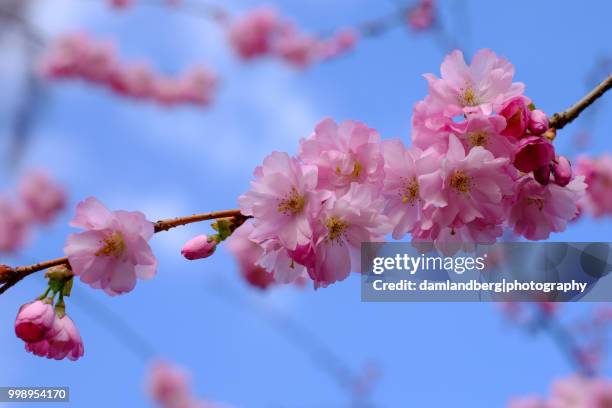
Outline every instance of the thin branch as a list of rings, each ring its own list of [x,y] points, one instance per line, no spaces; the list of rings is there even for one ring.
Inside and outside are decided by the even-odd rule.
[[[237,208],[233,210],[226,210],[208,213],[196,214],[191,216],[174,218],[157,221],[155,224],[155,232],[167,231],[168,230],[176,227],[198,222],[215,219],[234,217],[244,217]]]
[[[0,265],[0,283],[4,283],[0,288],[0,295],[26,277],[36,272],[44,270],[54,266],[64,265],[68,265],[68,259],[64,257],[41,262],[31,265],[12,268],[4,265]],[[154,225],[154,232],[156,233],[169,230],[176,227],[208,220],[226,218],[235,218],[242,222],[248,217],[241,214],[239,209],[233,210],[226,210],[192,215],[190,216],[167,219],[157,221]]]
[[[561,129],[579,116],[581,112],[591,105],[607,91],[612,88],[612,75],[609,75],[606,79],[599,84],[595,88],[576,103],[565,111],[556,113],[550,118],[550,127],[558,130]]]

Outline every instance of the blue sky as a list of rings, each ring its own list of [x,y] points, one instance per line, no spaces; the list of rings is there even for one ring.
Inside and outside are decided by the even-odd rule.
[[[385,304],[361,303],[357,276],[318,292],[283,287],[264,294],[248,289],[240,279],[233,259],[223,250],[202,262],[186,262],[179,255],[180,245],[194,234],[208,232],[208,226],[202,223],[155,236],[152,243],[160,262],[159,275],[152,281],[140,282],[134,292],[114,299],[79,284],[67,306],[85,340],[86,356],[77,363],[48,361],[27,354],[11,329],[18,306],[44,291],[42,276],[32,276],[0,298],[0,385],[69,385],[73,407],[152,407],[142,388],[148,349],[193,371],[196,394],[237,407],[345,407],[350,402],[346,393],[313,360],[302,344],[324,344],[355,372],[373,360],[383,372],[372,398],[378,407],[502,407],[511,396],[546,392],[552,379],[569,374],[572,368],[546,336],[531,337],[505,323],[494,304],[395,303]],[[399,27],[380,37],[364,40],[353,54],[300,73],[272,61],[243,65],[228,51],[221,31],[210,22],[155,7],[140,7],[123,14],[112,13],[100,0],[37,0],[34,5],[34,21],[48,37],[67,31],[86,30],[99,37],[116,38],[124,59],[147,58],[166,73],[179,72],[183,67],[202,61],[217,69],[224,82],[213,109],[186,108],[168,109],[120,99],[105,91],[79,83],[58,83],[48,86],[25,158],[17,172],[1,170],[0,187],[10,189],[21,172],[32,167],[46,167],[70,189],[71,205],[92,194],[114,209],[142,210],[150,220],[238,206],[235,199],[247,188],[253,168],[273,149],[295,153],[298,139],[308,135],[318,121],[328,116],[337,120],[356,119],[376,128],[385,137],[409,141],[412,105],[428,91],[420,74],[438,71],[444,54],[427,35],[414,35]],[[585,76],[599,56],[612,54],[608,20],[612,5],[606,2],[526,1],[511,2],[441,1],[443,18],[469,55],[486,46],[516,64],[516,79],[527,84],[527,95],[548,114],[567,107],[585,93]],[[272,3],[306,29],[317,33],[389,13],[394,1],[338,0],[278,1]],[[1,43],[0,72],[3,92],[0,96],[0,152],[7,151],[6,113],[14,100],[14,85],[22,69],[14,37]],[[26,263],[59,255],[69,228],[70,210],[54,225],[38,232],[25,252],[3,262]],[[612,221],[584,219],[552,239],[570,241],[610,241]],[[589,153],[609,151],[612,100],[602,100]],[[269,318],[270,309],[282,314],[317,338],[317,343],[295,342]],[[579,120],[560,133],[556,143],[560,152],[573,153],[572,138],[585,122]],[[257,1],[233,0],[222,3],[235,13],[257,5]],[[563,313],[568,320],[589,306],[568,305]],[[125,334],[124,323],[144,341]]]

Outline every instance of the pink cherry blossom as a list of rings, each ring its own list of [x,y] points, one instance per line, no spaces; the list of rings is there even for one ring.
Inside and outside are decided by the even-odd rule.
[[[187,373],[183,370],[175,366],[163,361],[155,361],[149,371],[147,382],[148,393],[155,402],[167,408],[182,407],[190,401],[191,397],[191,381]]]
[[[280,23],[276,11],[267,7],[262,7],[250,11],[245,15],[239,18],[230,25],[228,32],[228,38],[231,46],[238,56],[245,60],[249,60],[266,54],[270,52],[274,34],[279,28]]]
[[[425,150],[429,148],[433,148],[444,155],[448,149],[448,142],[451,131],[452,120],[443,114],[443,109],[432,103],[432,98],[428,95],[424,100],[416,103],[413,109],[412,122],[412,146]]]
[[[436,171],[439,167],[440,155],[433,149],[424,152],[417,148],[407,149],[400,140],[382,141],[382,150],[385,161],[385,176],[382,194],[385,200],[384,214],[388,216],[393,229],[393,239],[399,239],[415,227],[416,222],[422,217],[422,208],[424,204],[420,194],[421,184],[429,180],[422,176]]]
[[[384,202],[372,186],[352,183],[348,191],[340,197],[332,196],[326,201],[325,206],[318,221],[314,244],[314,265],[308,267],[308,272],[314,283],[315,288],[328,285],[345,279],[351,271],[360,272],[360,246],[362,242],[370,242],[383,241],[385,235],[389,230],[388,220],[382,214]]]
[[[545,138],[538,136],[531,136],[521,139],[517,146],[517,150],[515,156],[513,164],[519,170],[526,173],[533,171],[552,162],[555,157],[555,153],[554,146]]]
[[[18,250],[25,242],[28,234],[30,222],[28,214],[26,210],[11,200],[5,198],[0,195],[0,252],[13,252]]]
[[[604,408],[612,406],[612,381],[600,379],[595,379],[591,385],[591,395],[592,407],[599,408]]]
[[[302,165],[294,158],[285,153],[274,152],[264,159],[263,165],[258,167],[254,173],[255,179],[251,184],[252,189],[238,198],[241,211],[244,215],[254,216],[254,231],[251,238],[257,241],[261,241],[269,239],[278,239],[287,249],[292,250],[298,245],[307,244],[312,238],[311,222],[317,215],[324,197],[319,192],[315,192],[318,174],[316,166]]]
[[[463,144],[465,149],[468,150],[474,147],[480,146],[491,152],[495,157],[513,159],[516,147],[512,140],[502,135],[502,131],[506,128],[506,121],[503,116],[495,115],[487,116],[479,114],[473,114],[463,121],[459,123],[454,123],[449,126]]]
[[[318,53],[321,59],[330,59],[335,58],[353,49],[359,38],[358,34],[355,30],[349,29],[342,29],[337,32],[331,37],[325,40],[320,41]]]
[[[593,158],[582,157],[578,159],[576,167],[576,174],[584,176],[587,184],[587,194],[582,203],[587,210],[595,217],[600,217],[605,215],[612,214],[612,155],[606,154],[599,157]]]
[[[27,343],[34,343],[42,340],[53,326],[55,315],[54,309],[50,303],[39,300],[23,305],[19,310],[15,323],[15,331],[16,335]]]
[[[96,198],[91,197],[77,204],[76,215],[69,225],[83,228],[87,231],[70,235],[64,248],[74,274],[80,277],[81,281],[95,288],[101,288],[111,295],[117,295],[131,291],[136,286],[136,279],[151,279],[156,273],[157,262],[148,243],[154,232],[153,223],[147,220],[142,212],[110,211]]]
[[[67,314],[62,317],[58,317],[53,320],[53,325],[45,334],[44,338],[37,342],[26,343],[26,350],[38,356],[45,357],[50,359],[61,360],[65,358],[75,361],[84,355],[84,348],[82,340],[78,330],[71,319]]]
[[[586,185],[582,176],[576,176],[567,186],[562,187],[552,183],[544,186],[534,180],[531,176],[527,175],[519,181],[516,202],[509,213],[509,222],[515,233],[521,235],[530,240],[540,240],[547,239],[551,232],[562,232],[566,227],[567,223],[578,214],[577,202],[584,196]]]
[[[470,66],[466,64],[462,52],[458,50],[453,51],[447,56],[441,66],[441,79],[427,73],[425,77],[429,83],[429,88],[432,104],[440,108],[446,116],[452,117],[479,112],[488,114],[499,109],[505,101],[523,93],[524,87],[523,83],[513,83],[514,67],[506,59],[497,57],[491,50],[481,49],[475,55]]]
[[[257,264],[273,274],[274,280],[276,282],[284,284],[300,282],[306,277],[306,265],[310,264],[308,257],[312,255],[309,251],[304,257],[303,250],[311,247],[310,243],[298,246],[295,250],[289,251],[277,241],[273,240],[269,240],[261,244],[264,250],[264,252],[261,257],[257,262]]]
[[[219,404],[196,398],[192,390],[190,377],[186,371],[175,365],[164,361],[158,360],[153,363],[149,370],[146,380],[147,391],[151,398],[153,400],[163,408],[229,408],[229,406]]]
[[[561,408],[582,407],[586,408],[592,406],[589,404],[590,396],[590,392],[591,384],[589,379],[576,376],[558,380],[552,385],[549,403],[550,408]]]
[[[381,153],[380,144],[380,135],[374,130],[359,122],[346,121],[338,125],[331,119],[325,119],[317,125],[313,134],[307,138],[300,141],[300,150],[299,157],[304,163],[318,166],[318,188],[345,192],[353,182],[372,185],[376,188],[381,188],[384,175],[384,160]]]
[[[427,230],[417,229],[413,230],[413,243],[416,243],[418,248],[434,249],[438,252],[446,256],[452,256],[461,251],[466,252],[474,252],[476,248],[476,244],[486,245],[495,243],[498,238],[502,236],[503,230],[501,224],[490,223],[478,218],[465,224],[457,222],[450,226],[442,227],[438,225],[433,225],[431,229]]]
[[[133,4],[133,0],[109,0],[109,4],[113,7],[117,9],[124,9],[129,7]]]
[[[301,33],[296,30],[286,30],[277,40],[275,46],[275,53],[283,60],[294,67],[302,69],[306,68],[314,62],[319,55],[319,48],[320,44],[318,40],[314,37]]]
[[[261,289],[266,289],[275,283],[273,272],[268,271],[258,263],[264,254],[264,249],[257,243],[249,237],[253,232],[254,229],[252,220],[247,220],[244,224],[237,228],[227,240],[226,247],[236,258],[238,261],[242,275],[249,284]]]
[[[430,181],[432,188],[423,191],[423,198],[426,202],[426,207],[431,207],[436,209],[433,215],[435,222],[443,226],[453,226],[456,222],[467,223],[479,218],[487,223],[499,223],[504,215],[504,199],[514,194],[513,171],[506,158],[495,158],[492,153],[479,146],[472,148],[467,154],[463,146],[455,136],[451,136],[449,144],[449,150],[441,162],[440,172],[441,188],[435,188],[435,182]]]
[[[552,383],[550,394],[546,399],[531,397],[512,400],[508,407],[511,408],[604,408],[609,406],[612,401],[612,381],[606,379],[577,376],[572,376],[565,378],[559,379]]]
[[[29,215],[34,220],[44,223],[48,223],[61,211],[65,208],[67,199],[64,189],[56,183],[45,173],[38,171],[26,175],[21,181],[19,188],[19,193],[21,200]]]
[[[415,31],[424,31],[432,27],[435,21],[435,9],[434,0],[419,0],[416,5],[409,10],[407,14],[407,20],[409,27]]]
[[[520,95],[521,96],[516,96],[506,101],[501,107],[498,113],[506,119],[506,127],[502,130],[501,134],[505,136],[516,138],[521,138],[527,130],[530,123],[530,117],[531,113],[528,106],[530,104],[530,100],[524,96]]]

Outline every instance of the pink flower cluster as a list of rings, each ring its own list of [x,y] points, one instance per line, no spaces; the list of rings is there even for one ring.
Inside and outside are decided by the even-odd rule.
[[[15,320],[15,332],[26,344],[26,350],[38,356],[59,360],[66,358],[75,361],[84,355],[84,347],[78,330],[68,315],[57,316],[50,302],[46,299],[26,304],[21,307]]]
[[[612,381],[596,378],[585,378],[576,376],[558,380],[552,384],[550,396],[546,400],[536,397],[529,397],[510,401],[508,408],[605,408],[612,405]]]
[[[325,286],[348,277],[350,271],[359,272],[359,249],[362,242],[383,240],[388,232],[397,240],[410,233],[414,241],[431,243],[446,255],[473,248],[475,243],[494,243],[507,226],[530,240],[545,239],[553,232],[563,231],[568,221],[577,215],[577,203],[584,193],[585,185],[581,176],[573,177],[568,162],[555,156],[552,144],[542,135],[547,129],[547,119],[541,112],[530,108],[530,102],[523,94],[523,85],[512,82],[514,67],[487,49],[477,53],[471,66],[467,66],[460,51],[451,52],[442,65],[442,79],[427,74],[431,93],[414,107],[412,147],[407,149],[400,140],[382,140],[377,132],[362,123],[347,121],[339,125],[329,119],[320,122],[311,136],[301,141],[298,157],[291,157],[286,153],[272,152],[255,171],[251,189],[239,198],[240,212],[254,219],[237,231],[239,243],[232,248],[242,263],[263,268],[274,275],[275,282],[289,283],[308,275],[316,287]],[[542,168],[553,174],[555,182],[551,183],[542,175],[533,175]]]
[[[331,37],[326,39],[322,39],[302,33],[291,23],[280,17],[273,8],[262,7],[251,11],[235,20],[229,27],[228,32],[229,43],[237,55],[244,60],[251,60],[259,57],[268,56],[276,57],[297,68],[305,68],[319,61],[336,57],[352,49],[358,38],[356,32],[348,29],[340,30]]]
[[[206,401],[199,400],[193,395],[190,378],[186,372],[180,368],[163,361],[156,361],[152,366],[149,373],[147,381],[148,392],[152,399],[160,406],[164,408],[230,408]]]
[[[612,156],[608,154],[593,158],[582,157],[578,159],[576,167],[576,173],[585,177],[586,184],[588,185],[587,190],[587,195],[581,203],[583,208],[589,211],[593,216],[598,217],[612,214]]]
[[[40,62],[40,70],[44,76],[54,79],[81,79],[108,88],[120,95],[136,99],[155,101],[166,106],[182,104],[192,104],[206,106],[211,104],[218,85],[218,77],[207,68],[198,67],[187,70],[178,78],[168,77],[154,71],[145,63],[134,63],[124,64],[117,58],[115,49],[112,43],[103,41],[97,41],[82,33],[74,33],[60,37],[49,49]]]
[[[45,173],[41,171],[35,171],[26,175],[20,182],[18,189],[17,200],[4,197],[0,197],[0,252],[13,252],[17,250],[25,243],[30,229],[37,224],[48,224],[65,208],[67,198],[64,189],[55,182]]]
[[[384,200],[381,194],[385,172],[381,141],[378,133],[361,123],[348,121],[338,125],[329,118],[320,123],[310,137],[301,141],[299,157],[290,157],[287,153],[272,152],[255,171],[251,190],[238,198],[242,214],[254,217],[251,225],[241,227],[236,231],[243,240],[249,227],[248,239],[257,245],[243,245],[248,255],[238,255],[242,259],[258,259],[255,264],[274,274],[275,282],[291,283],[309,276],[314,282],[315,287],[325,286],[346,278],[351,270],[359,272],[359,252],[361,241],[381,241],[389,230],[388,218],[383,214]]]
[[[110,295],[117,295],[131,291],[135,287],[137,278],[142,279],[151,279],[156,275],[157,261],[148,243],[154,232],[154,226],[141,212],[115,211],[110,211],[97,199],[90,197],[77,205],[76,215],[69,225],[82,228],[87,231],[70,235],[67,240],[64,251],[68,259],[74,275],[79,276],[80,280],[94,288],[100,288]]]
[[[420,199],[424,202],[422,217],[411,231],[413,237],[438,242],[493,242],[501,235],[503,227],[510,227],[517,234],[531,240],[547,239],[551,233],[564,230],[568,222],[578,214],[577,202],[583,196],[586,185],[582,176],[574,177],[567,159],[555,155],[554,147],[545,136],[548,126],[548,120],[542,111],[535,109],[529,98],[523,95],[524,84],[512,82],[515,69],[508,61],[495,55],[492,51],[484,49],[477,52],[469,66],[460,51],[455,51],[446,57],[441,67],[441,79],[429,73],[425,77],[429,84],[429,95],[414,106],[412,140],[413,146],[429,154],[434,150],[440,157],[440,168],[436,187],[431,189],[424,183]]]

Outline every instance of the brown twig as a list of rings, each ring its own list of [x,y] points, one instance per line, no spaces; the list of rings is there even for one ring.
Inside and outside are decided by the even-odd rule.
[[[579,116],[581,112],[591,105],[607,91],[612,88],[612,75],[610,75],[580,100],[565,111],[556,113],[550,118],[549,124],[551,128],[561,129],[566,125],[571,122]]]
[[[64,265],[68,265],[68,259],[64,257],[41,262],[26,266],[11,268],[5,265],[0,265],[0,281],[3,285],[0,288],[0,295],[10,288],[26,277],[36,272],[44,270],[54,266]],[[234,218],[238,220],[237,225],[240,225],[247,217],[241,214],[239,209],[233,210],[225,210],[221,211],[197,214],[189,216],[160,220],[154,224],[154,232],[156,233],[169,230],[176,227],[208,220],[226,218]]]

